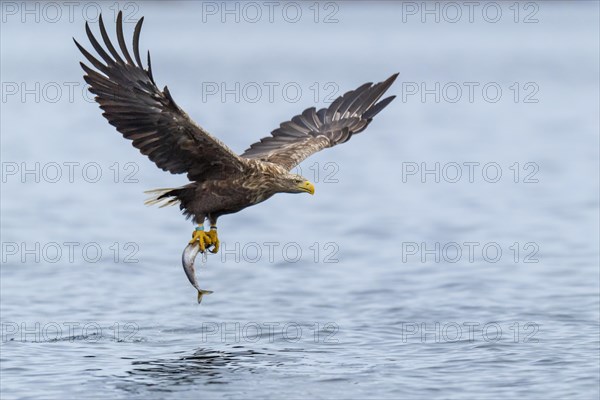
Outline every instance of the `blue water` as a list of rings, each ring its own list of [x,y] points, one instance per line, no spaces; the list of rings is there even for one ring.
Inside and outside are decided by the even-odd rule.
[[[131,22],[145,15],[141,46],[152,50],[154,77],[197,122],[239,152],[306,107],[325,104],[348,89],[401,72],[390,92],[399,96],[364,132],[345,144],[307,159],[298,171],[316,183],[316,196],[284,195],[220,220],[221,253],[196,262],[201,287],[215,291],[198,306],[179,259],[193,228],[175,208],[157,209],[143,206],[144,190],[185,184],[185,177],[162,173],[116,133],[83,91],[84,85],[72,36],[85,43],[83,4],[58,15],[48,6],[26,13],[21,3],[3,3],[1,34],[2,113],[1,124],[1,390],[2,398],[445,398],[596,399],[599,394],[599,12],[597,2],[520,3],[518,16],[511,3],[500,3],[501,17],[494,23],[494,10],[480,3],[471,22],[465,5],[458,21],[453,9],[440,7],[440,21],[423,11],[420,2],[332,3],[302,4],[299,21],[291,5],[278,4],[271,21],[263,3],[259,18],[246,2],[221,15],[221,2],[183,2],[167,7],[154,2],[120,4]],[[115,7],[102,5],[111,34]],[[95,5],[84,9],[94,21]]]

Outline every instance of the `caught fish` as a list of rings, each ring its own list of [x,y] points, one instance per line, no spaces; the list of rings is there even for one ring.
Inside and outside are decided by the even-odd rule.
[[[201,303],[203,295],[213,293],[213,291],[201,289],[198,284],[196,277],[195,271],[194,264],[196,257],[199,252],[200,248],[198,242],[196,241],[187,245],[183,252],[182,257],[182,262],[184,270],[188,279],[193,286],[197,289],[198,293],[197,302]]]

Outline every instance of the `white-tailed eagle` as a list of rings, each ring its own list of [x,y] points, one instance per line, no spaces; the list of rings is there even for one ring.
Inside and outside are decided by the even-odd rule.
[[[233,213],[266,200],[277,193],[314,193],[314,185],[303,177],[289,171],[309,156],[323,149],[346,142],[355,134],[362,132],[377,114],[393,100],[395,95],[379,100],[396,79],[398,73],[379,83],[367,83],[337,98],[329,107],[318,110],[312,107],[284,122],[268,136],[253,144],[243,154],[238,155],[196,123],[175,103],[167,87],[160,91],[154,80],[149,51],[147,57],[147,68],[143,66],[139,50],[139,41],[143,17],[136,24],[133,36],[133,58],[126,45],[123,30],[122,13],[118,13],[116,30],[119,52],[109,38],[101,16],[99,20],[100,32],[105,48],[94,37],[87,22],[85,27],[88,38],[99,57],[94,57],[76,41],[74,42],[93,68],[83,63],[84,77],[102,110],[104,117],[138,149],[160,168],[174,174],[186,173],[190,183],[182,187],[151,191],[155,196],[146,203],[179,204],[185,215],[199,225],[193,233],[191,243],[198,240],[201,251],[217,252],[219,245],[216,224],[221,215]],[[204,223],[208,219],[211,230],[204,232]]]

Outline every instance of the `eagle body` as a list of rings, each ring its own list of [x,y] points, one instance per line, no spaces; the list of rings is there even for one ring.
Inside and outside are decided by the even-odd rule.
[[[111,40],[100,14],[99,21],[100,33],[104,46],[94,37],[87,21],[85,26],[87,37],[98,56],[94,56],[74,39],[76,45],[91,66],[80,63],[85,73],[84,78],[107,120],[144,155],[160,168],[173,174],[187,174],[190,183],[182,187],[150,191],[154,196],[146,204],[179,205],[184,214],[200,225],[207,219],[216,230],[216,219],[221,215],[234,213],[268,199],[276,193],[314,193],[314,186],[303,177],[290,172],[295,166],[314,153],[345,142],[355,135],[365,130],[375,116],[393,100],[395,95],[379,100],[393,83],[398,73],[379,83],[366,83],[334,100],[328,107],[317,110],[312,107],[284,122],[268,136],[253,144],[240,156],[192,120],[175,102],[168,88],[159,89],[154,79],[149,51],[145,67],[140,57],[139,42],[143,17],[136,24],[133,35],[133,57],[126,45],[121,11],[116,22],[117,48]]]
[[[282,178],[288,175],[288,171],[276,164],[249,159],[245,161],[244,169],[236,173],[229,174],[221,179],[210,179],[199,182],[193,182],[180,188],[170,189],[161,189],[156,191],[157,196],[149,201],[153,203],[173,204],[178,202],[185,216],[193,219],[200,224],[207,218],[215,221],[219,216],[238,212],[245,208],[262,202],[285,189],[281,187],[280,182]]]

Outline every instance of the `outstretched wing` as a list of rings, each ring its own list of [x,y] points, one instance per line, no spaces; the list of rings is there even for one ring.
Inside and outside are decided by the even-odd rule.
[[[175,174],[187,172],[189,179],[199,181],[215,174],[223,174],[243,168],[243,161],[225,145],[196,124],[174,101],[166,85],[162,92],[155,84],[152,72],[149,51],[147,61],[148,67],[144,70],[139,53],[139,38],[143,21],[143,16],[137,23],[134,31],[133,46],[134,62],[125,44],[121,12],[118,13],[116,33],[121,54],[115,49],[108,36],[101,15],[99,20],[100,32],[109,54],[97,41],[86,22],[86,33],[92,45],[104,63],[95,58],[76,41],[77,47],[96,70],[80,63],[85,72],[84,79],[90,86],[89,90],[96,95],[95,99],[104,111],[103,116],[137,148],[160,168]]]
[[[323,149],[348,141],[353,134],[359,133],[365,129],[376,115],[396,97],[394,95],[377,102],[384,95],[399,74],[394,74],[386,80],[377,84],[367,83],[354,90],[350,91],[339,97],[327,108],[322,108],[317,112],[314,107],[307,109],[300,115],[293,117],[291,121],[284,122],[268,136],[253,144],[243,153],[242,157],[262,160],[278,164],[290,170],[309,156]]]

